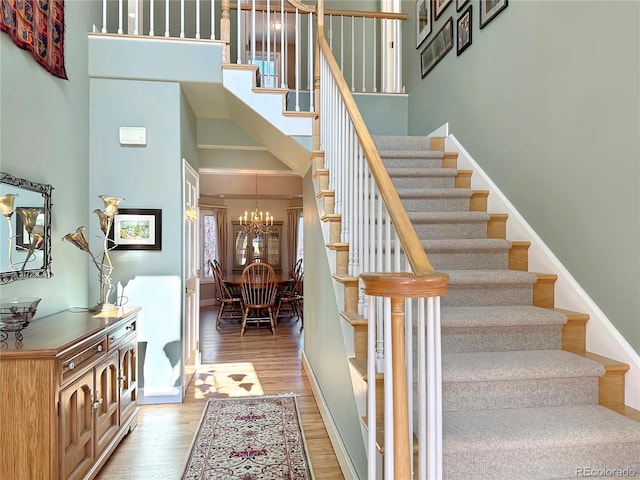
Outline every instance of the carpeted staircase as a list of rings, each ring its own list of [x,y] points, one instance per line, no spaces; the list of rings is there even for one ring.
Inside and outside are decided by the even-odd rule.
[[[534,286],[540,277],[536,273],[509,269],[512,243],[505,238],[487,238],[491,215],[485,211],[473,211],[474,194],[470,188],[455,188],[460,173],[454,168],[443,168],[444,152],[431,151],[427,137],[373,137],[378,149],[432,264],[450,277],[449,293],[441,299],[442,309],[444,441],[443,452],[444,477],[448,479],[548,479],[586,477],[630,469],[640,476],[640,423],[599,405],[599,378],[606,373],[602,363],[562,350],[562,330],[568,315],[556,309],[534,307]]]

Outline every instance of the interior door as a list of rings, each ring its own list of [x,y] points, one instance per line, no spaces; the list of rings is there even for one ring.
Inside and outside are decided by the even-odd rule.
[[[183,345],[184,359],[182,376],[184,380],[183,385],[183,396],[200,362],[199,345],[199,277],[200,273],[199,266],[199,226],[198,213],[199,179],[197,172],[183,159],[183,243],[184,247],[183,256],[183,270],[185,290],[184,299]]]

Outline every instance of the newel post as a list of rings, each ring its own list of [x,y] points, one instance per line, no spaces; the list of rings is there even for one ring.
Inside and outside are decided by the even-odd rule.
[[[412,445],[410,441],[408,395],[405,335],[405,300],[411,298],[439,297],[446,294],[448,279],[446,274],[436,273],[421,276],[403,272],[361,273],[360,279],[364,293],[372,297],[385,297],[390,299],[391,307],[390,318],[384,318],[385,322],[389,321],[391,325],[391,347],[392,393],[393,439],[393,476],[397,479],[411,478],[412,454]],[[431,391],[430,395],[435,395],[429,403],[442,401],[436,391]],[[431,437],[429,443],[440,443],[441,439]],[[368,328],[376,328],[370,324]],[[385,379],[385,389],[387,384]]]

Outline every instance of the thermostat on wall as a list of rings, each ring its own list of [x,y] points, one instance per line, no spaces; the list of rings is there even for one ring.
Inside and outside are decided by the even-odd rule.
[[[120,127],[119,132],[119,140],[121,145],[147,145],[146,134],[146,127]]]

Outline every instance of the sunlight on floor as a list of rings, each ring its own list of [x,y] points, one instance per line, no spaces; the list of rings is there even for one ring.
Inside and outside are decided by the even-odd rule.
[[[216,397],[235,397],[256,396],[264,394],[252,362],[243,362],[241,363],[224,363],[203,365],[195,375],[194,381],[195,385],[194,394],[194,399],[203,399],[208,395],[212,395]]]

